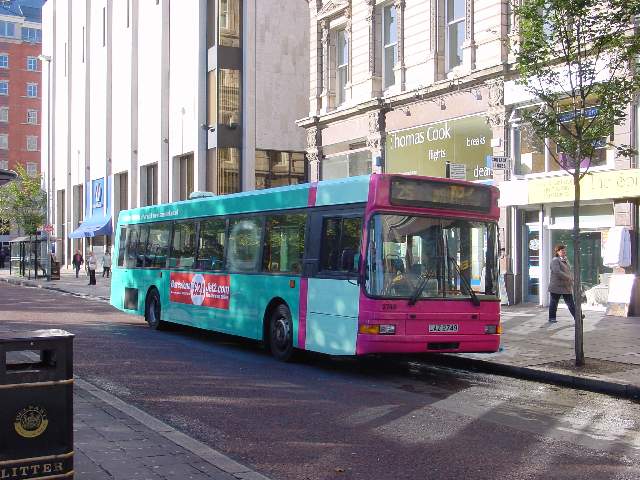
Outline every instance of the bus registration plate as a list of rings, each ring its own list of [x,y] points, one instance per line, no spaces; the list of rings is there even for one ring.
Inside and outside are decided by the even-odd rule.
[[[451,332],[453,333],[458,332],[459,328],[459,324],[429,324],[429,333],[436,332]]]

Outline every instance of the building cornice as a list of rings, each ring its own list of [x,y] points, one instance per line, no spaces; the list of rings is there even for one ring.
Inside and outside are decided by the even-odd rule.
[[[332,111],[322,115],[316,115],[297,120],[296,123],[299,127],[308,128],[314,126],[318,126],[325,125],[332,122],[346,119],[374,110],[378,110],[382,108],[384,103],[382,97],[376,97],[350,107]]]
[[[502,79],[506,81],[517,78],[517,72],[513,69],[513,65],[504,64],[476,71],[459,79],[452,79],[442,80],[425,87],[421,87],[384,97],[375,97],[347,108],[343,108],[320,115],[315,115],[297,120],[296,124],[300,127],[307,128],[326,125],[333,122],[342,120],[374,110],[384,109],[390,110],[419,101],[423,101],[442,96],[485,86],[486,82],[495,79]]]
[[[329,0],[325,3],[324,1],[322,6],[318,12],[317,11],[316,20],[320,20],[338,15],[348,8],[350,4],[350,2],[346,0]]]

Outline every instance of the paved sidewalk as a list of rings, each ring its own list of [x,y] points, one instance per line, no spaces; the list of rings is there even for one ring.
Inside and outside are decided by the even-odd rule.
[[[493,354],[462,354],[437,356],[430,360],[517,377],[554,383],[631,398],[640,398],[640,317],[612,317],[598,311],[585,311],[584,330],[584,350],[587,364],[581,368],[575,367],[574,336],[574,322],[568,311],[561,302],[558,314],[558,323],[550,324],[547,320],[547,309],[529,304],[503,307],[502,312],[503,332],[500,351]],[[105,301],[109,300],[110,282],[98,275],[97,286],[87,287],[87,276],[76,279],[73,272],[63,272],[60,281],[28,280],[8,276],[8,270],[0,270],[0,280],[18,284],[56,290]]]
[[[74,467],[76,478],[87,480],[159,480],[163,479],[216,480],[268,480],[268,478],[236,462],[196,440],[189,437],[142,411],[118,399],[106,392],[76,377],[74,391]]]
[[[92,286],[88,285],[89,278],[85,271],[81,270],[77,279],[75,276],[75,272],[72,270],[61,269],[61,273],[60,280],[47,281],[46,278],[30,279],[26,277],[12,276],[9,275],[9,269],[0,269],[0,279],[18,285],[32,286],[71,293],[80,296],[109,301],[110,296],[111,278],[102,277],[102,271],[96,271],[96,285]]]
[[[152,416],[76,376],[74,380],[73,406],[74,410],[74,477],[84,480],[161,480],[165,479],[206,480],[269,480],[268,478],[244,466],[201,442],[190,437]],[[40,357],[30,351],[9,352],[11,360],[19,359],[38,362]],[[0,324],[0,331],[6,330]]]
[[[554,383],[632,398],[640,398],[640,317],[619,317],[607,316],[602,312],[586,311],[584,322],[584,339],[585,367],[575,367],[574,332],[574,320],[566,309],[558,309],[558,323],[548,323],[547,308],[529,305],[502,307],[502,318],[503,332],[500,351],[492,354],[462,354],[446,356],[448,360],[459,365],[507,375]]]

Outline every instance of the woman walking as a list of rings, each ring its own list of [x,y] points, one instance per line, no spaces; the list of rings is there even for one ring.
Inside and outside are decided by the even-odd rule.
[[[87,265],[89,276],[89,285],[96,285],[96,280],[95,273],[97,265],[97,260],[92,250],[91,252],[90,250],[89,255],[87,261]]]
[[[550,269],[550,278],[548,290],[550,294],[549,313],[549,322],[553,323],[557,322],[556,317],[557,309],[560,298],[563,298],[571,314],[575,318],[575,305],[573,295],[573,275],[566,256],[566,246],[562,244],[557,244],[554,250],[555,255],[551,262]]]
[[[84,260],[81,253],[80,254],[80,250],[76,250],[76,252],[73,257],[72,262],[73,268],[74,266],[76,278],[78,278],[79,271],[81,267],[81,266],[84,262]]]

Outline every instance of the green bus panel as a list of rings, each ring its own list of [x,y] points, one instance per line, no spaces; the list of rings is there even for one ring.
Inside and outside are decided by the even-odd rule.
[[[356,348],[360,287],[348,280],[310,278],[308,287],[306,333],[306,349],[328,354],[341,355],[355,355]]]
[[[327,182],[318,183],[315,206],[321,206],[367,202],[368,198],[370,175],[353,177]]]
[[[145,299],[150,287],[155,286],[160,294],[163,320],[176,323],[262,340],[262,329],[264,314],[268,304],[275,297],[282,298],[290,308],[294,329],[294,339],[298,334],[299,294],[299,278],[294,276],[249,274],[229,274],[230,292],[228,308],[220,308],[176,302],[171,301],[169,286],[172,272],[166,270],[114,269],[111,294],[111,303],[117,308],[144,316]],[[137,310],[124,308],[125,288],[138,289]],[[174,273],[195,274],[200,272],[176,272]]]

